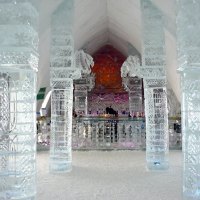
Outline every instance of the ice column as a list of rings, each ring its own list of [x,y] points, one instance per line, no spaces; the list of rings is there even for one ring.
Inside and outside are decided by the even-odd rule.
[[[75,113],[79,116],[84,116],[88,114],[88,96],[87,98],[88,94],[87,87],[86,83],[82,83],[78,84],[76,83],[74,87],[74,107]],[[85,81],[84,79],[83,81]]]
[[[35,7],[32,5],[31,0],[0,0],[0,39],[1,43],[0,48],[0,199],[3,200],[13,199],[22,200],[31,200],[35,199],[36,191],[36,111],[35,107],[36,99],[36,73],[38,65],[38,36],[37,27],[38,13]]]
[[[140,79],[136,77],[131,77],[129,81],[129,109],[132,116],[137,116],[137,117],[141,116],[144,111],[143,109],[142,92],[142,79]]]
[[[168,133],[168,124],[167,101],[166,87],[165,54],[165,40],[163,20],[162,15],[158,9],[154,6],[151,0],[141,0],[142,26],[143,39],[142,50],[142,63],[141,72],[144,79],[145,110],[146,122],[146,152],[147,168],[151,170],[167,169],[169,164],[168,163],[168,152],[169,148]]]
[[[88,114],[88,91],[92,91],[90,90],[93,89],[94,85],[94,76],[95,75],[91,74],[91,67],[95,66],[94,65],[93,59],[90,55],[81,50],[75,52],[75,64],[76,68],[82,69],[81,70],[82,75],[81,79],[75,80],[74,82],[75,86],[74,91],[74,107],[75,111],[78,116],[83,115],[83,116]]]
[[[75,68],[74,61],[74,48],[72,32],[73,16],[73,0],[64,0],[55,11],[52,16],[52,20],[51,45],[51,88],[52,92],[51,99],[51,132],[50,155],[50,167],[49,165],[50,172],[55,173],[67,172],[71,170],[72,156],[71,150],[72,150],[71,144],[72,126],[72,117],[73,95],[73,79],[77,79],[81,77],[81,70]]]
[[[137,116],[142,114],[144,111],[143,101],[142,96],[142,82],[140,70],[140,60],[138,56],[129,56],[123,64],[121,68],[121,74],[122,80],[125,90],[129,92],[129,109],[130,113],[132,116],[137,115]]]
[[[200,40],[199,36],[200,30],[200,25],[199,21],[200,17],[200,1],[195,1],[179,0],[178,3],[177,29],[178,51],[179,70],[181,75],[182,99],[182,123],[183,145],[184,162],[183,177],[183,195],[185,200],[196,200],[200,199],[200,132]]]

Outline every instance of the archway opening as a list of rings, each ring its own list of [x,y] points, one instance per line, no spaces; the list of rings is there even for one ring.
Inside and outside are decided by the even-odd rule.
[[[126,57],[112,46],[110,45],[106,45],[101,48],[93,55],[94,61],[94,66],[91,72],[95,74],[95,86],[92,91],[88,93],[88,109],[90,114],[94,116],[97,115],[106,115],[106,108],[111,108],[120,115],[128,115],[129,111],[129,97],[128,93],[124,88],[122,83],[121,72],[121,67],[123,63],[126,59]]]

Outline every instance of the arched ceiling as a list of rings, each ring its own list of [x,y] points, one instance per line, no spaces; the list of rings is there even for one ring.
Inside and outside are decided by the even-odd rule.
[[[128,55],[128,43],[132,44],[139,51],[141,50],[140,25],[140,4],[139,0],[122,0],[124,1],[116,0],[75,0],[75,11],[74,30],[75,48],[78,49],[83,47],[91,54],[92,54],[101,47],[108,43],[111,44],[122,52],[123,54]]]
[[[135,51],[141,52],[141,23],[140,0],[75,0],[75,8],[73,32],[75,44],[75,49],[84,49],[88,53],[92,54],[106,44],[110,44],[126,56],[132,53],[129,47],[131,46],[137,50]],[[179,76],[176,71],[177,65],[176,53],[175,22],[176,0],[151,0],[163,13],[165,18],[166,34],[167,71],[168,77],[168,81],[180,101],[180,91]],[[40,15],[40,27],[39,31],[40,39],[40,44],[39,49],[40,53],[38,87],[49,86],[49,59],[50,37],[50,17],[52,13],[63,0],[38,0]]]

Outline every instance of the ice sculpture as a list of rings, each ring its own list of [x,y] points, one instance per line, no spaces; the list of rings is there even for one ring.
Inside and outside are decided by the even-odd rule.
[[[87,118],[82,117],[76,119],[74,126],[75,126],[73,134],[73,148],[76,149],[82,150],[113,149],[138,149],[142,150],[144,148],[145,134],[144,135],[145,130],[144,123],[143,119],[131,118],[127,120],[119,117],[117,120],[105,118]]]
[[[73,14],[73,0],[64,0],[52,14],[52,18],[51,29],[52,27],[51,36],[51,88],[52,92],[51,99],[51,131],[50,154],[50,164],[49,168],[52,173],[66,172],[71,171],[72,166],[71,165],[72,161],[71,146],[72,122],[73,91],[73,79],[77,79],[81,77],[81,69],[75,68],[74,59],[74,47],[72,34]]]
[[[88,113],[88,91],[91,91],[93,88],[95,84],[95,78],[94,74],[89,74],[91,75],[82,75],[82,78],[74,81],[74,107],[75,113],[79,116],[87,115]]]
[[[142,92],[142,79],[137,77],[125,77],[127,78],[122,78],[122,82],[126,91],[129,93],[129,111],[131,116],[134,117],[141,117],[143,115],[144,111],[143,101]]]
[[[82,74],[89,74],[91,73],[91,69],[94,65],[94,62],[92,56],[91,56],[83,51],[84,50],[78,50],[80,51],[76,51],[75,54],[75,64],[76,68],[82,69],[81,70]]]
[[[74,86],[75,84],[74,91],[74,108],[77,115],[80,116],[87,115],[88,113],[88,91],[90,91],[94,86],[94,81],[94,76],[95,75],[91,74],[91,69],[94,65],[94,63],[93,59],[90,55],[81,50],[75,52],[75,67],[81,69],[82,74],[82,78],[78,80],[74,81]]]
[[[183,195],[185,200],[196,200],[200,199],[200,161],[199,157],[200,153],[200,90],[200,41],[199,35],[200,27],[199,18],[200,20],[200,1],[196,1],[178,0],[177,30],[178,50],[179,71],[181,75],[182,97],[182,123],[183,145],[184,162],[183,177]]]
[[[168,134],[168,124],[167,101],[166,87],[165,54],[165,42],[164,27],[161,12],[153,4],[150,0],[141,0],[141,6],[143,34],[142,57],[142,63],[141,72],[144,79],[145,110],[146,122],[146,152],[147,168],[151,170],[167,169],[169,164],[168,163],[168,151],[169,147]]]
[[[121,71],[122,83],[124,86],[125,90],[129,92],[129,107],[130,115],[133,116],[141,116],[141,115],[144,111],[143,105],[142,90],[142,82],[140,70],[140,60],[138,56],[129,56],[123,64],[121,68]]]
[[[1,43],[0,48],[0,199],[3,200],[13,199],[22,200],[31,200],[35,199],[36,191],[36,139],[36,117],[35,115],[36,111],[35,107],[36,99],[36,73],[38,65],[38,39],[37,24],[38,14],[36,9],[32,4],[31,0],[19,0],[15,1],[11,0],[6,0],[0,1],[0,39]]]
[[[139,77],[143,76],[141,74],[140,64],[140,60],[138,56],[136,55],[134,56],[130,55],[123,64],[121,68],[121,77],[126,77],[128,76],[133,77],[137,76]]]

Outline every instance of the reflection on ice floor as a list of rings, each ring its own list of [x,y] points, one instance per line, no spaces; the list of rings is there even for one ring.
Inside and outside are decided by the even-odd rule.
[[[48,173],[48,151],[43,152],[39,152],[37,156],[38,174],[37,186],[38,192],[37,199],[40,200],[88,200],[182,200],[182,155],[181,151],[170,151],[169,158],[170,162],[170,166],[169,170],[161,172],[151,172],[146,170],[145,155],[145,151],[77,151],[73,152],[73,172],[60,175],[52,175]]]

